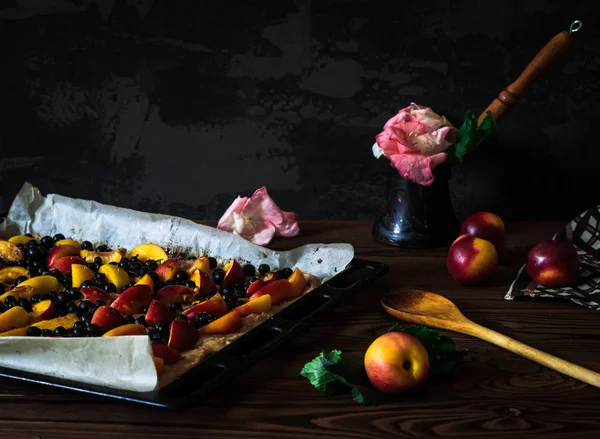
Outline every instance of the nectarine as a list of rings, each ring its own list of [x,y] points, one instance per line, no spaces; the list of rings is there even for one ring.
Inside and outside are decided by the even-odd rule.
[[[6,267],[0,269],[0,283],[7,285],[12,285],[17,278],[22,276],[29,278],[31,273],[26,268],[17,266],[10,266]]]
[[[113,300],[110,294],[104,290],[100,288],[92,286],[81,287],[80,291],[84,298],[89,301],[95,304],[98,301],[102,301],[106,304],[111,304]]]
[[[100,306],[94,313],[91,320],[91,323],[96,325],[100,328],[102,333],[109,331],[124,324],[125,320],[118,310],[109,306]]]
[[[490,212],[477,212],[467,217],[461,225],[460,233],[461,235],[466,234],[475,237],[481,238],[491,242],[496,248],[498,255],[504,254],[506,248],[505,235],[505,228],[503,220],[495,214]]]
[[[389,394],[398,394],[415,389],[428,379],[429,371],[429,357],[426,349],[418,339],[411,335],[399,332],[391,332],[378,337],[367,349],[364,360],[365,369],[370,382],[382,392]]]
[[[72,287],[79,288],[83,282],[94,279],[95,274],[92,270],[85,265],[81,264],[71,264],[72,283]]]
[[[492,243],[486,240],[468,235],[461,235],[451,246],[447,258],[447,269],[456,282],[463,285],[469,285],[476,284],[488,279],[497,267],[498,259],[497,251]]]
[[[144,307],[149,306],[152,299],[153,292],[150,286],[141,284],[139,285],[134,285],[126,289],[112,302],[110,306],[116,309],[123,314],[128,315],[132,315],[141,312]]]
[[[25,309],[19,306],[15,306],[0,314],[0,332],[10,330],[10,329],[22,327],[28,324],[30,320],[30,316]]]
[[[279,279],[267,284],[254,293],[250,298],[251,301],[263,295],[268,294],[271,296],[272,303],[276,304],[280,302],[290,295],[290,292],[292,287],[290,283],[287,279]]]
[[[167,255],[163,248],[156,244],[150,243],[146,243],[133,248],[130,252],[128,257],[131,258],[135,256],[141,261],[153,260],[157,262],[164,261],[168,259]]]
[[[46,258],[46,262],[47,266],[53,266],[54,262],[61,258],[68,256],[75,256],[79,255],[80,247],[75,246],[71,245],[60,245],[62,246],[53,247],[49,252]]]
[[[12,243],[8,241],[4,241],[0,240],[0,257],[6,261],[15,261],[22,260],[24,257],[23,253],[17,245]]]
[[[55,269],[59,271],[64,274],[66,273],[70,274],[72,271],[72,265],[76,264],[77,265],[85,265],[85,263],[80,257],[76,256],[65,256],[58,259],[55,259],[53,263],[48,267],[51,269]]]
[[[551,240],[542,242],[537,245],[529,251],[527,259],[526,270],[531,279],[540,284],[550,287],[561,287],[569,285],[577,278],[579,267],[579,257],[576,249],[570,242]]]

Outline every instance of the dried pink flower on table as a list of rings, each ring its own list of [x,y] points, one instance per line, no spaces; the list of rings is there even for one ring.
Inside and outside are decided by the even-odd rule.
[[[443,116],[438,115],[428,107],[422,107],[413,103],[388,120],[384,126],[384,130],[376,136],[376,142],[373,146],[373,154],[378,158],[382,155],[386,156],[403,177],[422,185],[430,185],[434,182],[433,172],[434,168],[446,160],[445,150],[451,146],[456,140],[458,130]]]
[[[266,187],[263,186],[255,191],[251,197],[237,197],[218,222],[217,229],[232,232],[258,245],[266,245],[275,237],[291,237],[299,235],[299,228],[296,214],[292,212],[286,212],[281,210],[267,193]]]

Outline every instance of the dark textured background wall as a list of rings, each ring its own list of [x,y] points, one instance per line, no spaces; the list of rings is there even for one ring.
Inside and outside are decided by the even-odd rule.
[[[399,109],[413,102],[429,106],[459,125],[466,108],[479,113],[518,74],[545,43],[577,18],[585,22],[566,58],[536,83],[502,124],[498,133],[454,171],[451,183],[453,199],[459,217],[476,210],[491,209],[508,218],[566,218],[600,201],[600,150],[597,139],[600,53],[598,22],[592,14],[592,2],[537,0],[492,2],[488,1],[308,0],[250,1],[104,0],[55,1],[5,0],[0,2],[1,87],[0,118],[0,212],[6,212],[18,188],[27,179],[42,190],[144,210],[208,219],[218,218],[237,193],[247,194],[264,184],[283,209],[296,211],[302,219],[369,219],[374,216],[384,184],[386,164],[372,159],[370,148],[383,123]]]

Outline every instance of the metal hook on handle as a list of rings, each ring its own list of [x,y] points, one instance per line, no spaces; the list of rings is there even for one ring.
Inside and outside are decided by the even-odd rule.
[[[578,20],[576,20],[572,23],[571,24],[569,30],[570,33],[574,33],[579,31],[583,27],[583,23],[580,21]]]

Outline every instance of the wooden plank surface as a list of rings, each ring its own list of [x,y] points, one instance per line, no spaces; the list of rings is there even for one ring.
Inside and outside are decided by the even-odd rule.
[[[600,391],[483,342],[458,334],[452,334],[460,347],[474,351],[479,360],[457,375],[439,382],[430,382],[417,395],[396,398],[393,402],[373,407],[356,405],[346,396],[325,396],[314,389],[299,373],[302,366],[320,352],[335,348],[361,355],[373,340],[396,322],[382,311],[378,301],[383,292],[404,288],[423,288],[448,296],[473,320],[553,354],[595,370],[600,370],[600,314],[571,303],[542,300],[506,301],[503,297],[527,249],[538,241],[552,236],[562,223],[509,223],[508,243],[514,254],[507,266],[500,267],[494,280],[488,286],[464,288],[455,284],[445,270],[446,249],[419,251],[402,250],[381,245],[372,241],[369,222],[301,222],[302,237],[275,241],[272,247],[287,248],[310,242],[351,242],[355,247],[357,256],[390,264],[390,273],[370,288],[360,292],[346,304],[311,324],[288,344],[215,392],[208,399],[185,411],[178,413],[0,378],[0,438],[86,439],[123,437],[132,438],[316,438],[336,439],[383,438],[496,438],[500,437],[565,438],[597,437],[600,430]]]

